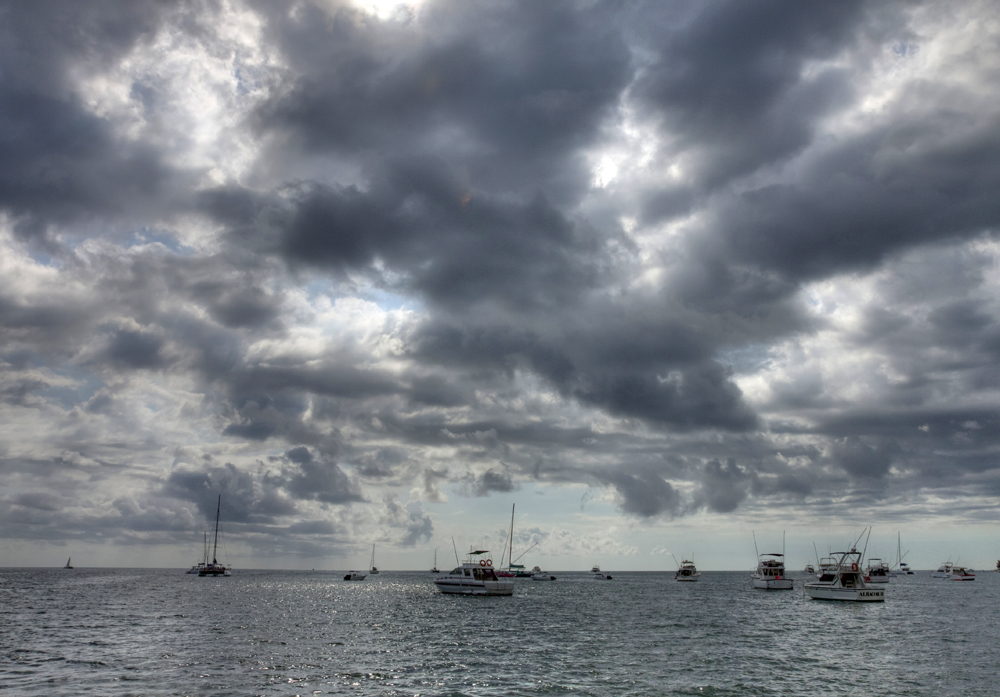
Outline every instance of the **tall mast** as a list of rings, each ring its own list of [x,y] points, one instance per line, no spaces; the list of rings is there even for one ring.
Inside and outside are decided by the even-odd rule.
[[[514,513],[516,504],[512,504],[512,516],[510,528],[510,537],[509,550],[510,554],[508,564],[508,570],[512,566],[513,552],[512,547],[513,533]]]
[[[215,532],[213,548],[213,564],[217,564],[217,545],[218,539],[219,519],[221,507],[221,493],[218,498],[217,509],[217,515],[215,527]]]

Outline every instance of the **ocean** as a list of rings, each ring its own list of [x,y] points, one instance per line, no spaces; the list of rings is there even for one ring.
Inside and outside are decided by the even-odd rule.
[[[698,583],[675,583],[671,573],[614,572],[612,581],[598,581],[581,572],[557,573],[554,583],[519,579],[513,597],[464,597],[439,594],[428,572],[386,572],[354,583],[342,580],[344,572],[254,571],[236,569],[230,578],[199,578],[175,569],[0,569],[0,692],[12,695],[190,695],[200,697],[270,695],[526,695],[992,695],[997,694],[1000,653],[1000,574],[980,572],[973,583],[932,580],[926,570],[890,581],[883,604],[839,603],[808,600],[797,581],[795,591],[770,592],[750,589],[749,572],[704,572]]]

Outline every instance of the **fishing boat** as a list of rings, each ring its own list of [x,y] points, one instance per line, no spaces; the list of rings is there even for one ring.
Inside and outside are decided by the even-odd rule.
[[[793,590],[793,580],[786,576],[784,561],[784,532],[783,537],[782,553],[759,553],[754,532],[752,531],[755,549],[758,560],[756,569],[751,575],[752,588],[768,590]]]
[[[612,580],[612,576],[609,574],[603,573],[598,565],[595,564],[591,570],[592,578],[596,580]]]
[[[827,556],[818,561],[819,567],[818,575],[820,576],[826,573],[831,572],[836,570],[838,565],[837,559],[831,556]]]
[[[953,566],[952,562],[948,561],[939,566],[937,570],[931,572],[931,578],[947,579],[950,576]]]
[[[863,602],[884,602],[885,588],[868,587],[861,564],[865,553],[856,551],[857,543],[861,540],[861,535],[848,552],[834,552],[832,556],[836,561],[836,568],[826,568],[818,580],[804,583],[804,589],[812,599]],[[871,531],[867,529],[869,537]]]
[[[197,575],[207,565],[208,552],[207,531],[204,531],[203,544],[203,552],[202,561],[201,561],[194,565],[187,571],[184,573]]]
[[[66,564],[63,568],[64,569],[74,569],[74,568],[71,564],[71,557],[69,557]]]
[[[437,578],[433,581],[441,593],[483,596],[509,596],[513,594],[515,582],[513,579],[499,577],[493,567],[488,550],[474,549],[469,552],[465,562],[448,573]]]
[[[816,571],[814,566],[811,564],[807,564],[804,569],[804,573],[806,573],[811,575],[815,575]]]
[[[367,577],[367,573],[355,571],[350,571],[344,576],[344,580],[349,581],[356,581],[363,580]]]
[[[535,566],[532,570],[532,574],[531,576],[532,580],[541,581],[552,581],[556,580],[556,577],[547,572],[542,571],[539,566]]]
[[[953,581],[975,581],[975,574],[972,569],[956,565],[952,565],[951,569],[948,575],[947,579]]]
[[[219,532],[221,505],[221,493],[218,498],[217,509],[213,547],[212,562],[204,565],[198,572],[198,577],[227,577],[231,575],[231,570],[225,567],[226,566],[217,562],[217,548]]]
[[[689,582],[694,582],[699,580],[701,573],[697,569],[693,561],[687,560],[682,560],[679,565],[674,577],[676,581]]]
[[[889,565],[879,558],[869,558],[866,573],[868,583],[889,583],[890,580]]]
[[[774,553],[759,554],[757,568],[751,575],[752,586],[757,589],[774,590],[793,590],[793,580],[786,576],[784,564],[784,554]]]
[[[379,570],[375,565],[375,544],[373,544],[371,557],[370,568],[369,573],[375,575],[379,574]]]

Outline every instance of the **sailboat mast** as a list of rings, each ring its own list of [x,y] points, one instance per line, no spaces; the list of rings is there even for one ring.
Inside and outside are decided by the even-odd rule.
[[[217,564],[217,546],[218,538],[219,520],[221,508],[221,493],[218,498],[217,507],[217,516],[215,526],[215,531],[213,549],[213,564]]]
[[[512,504],[512,515],[510,529],[509,555],[508,568],[509,570],[513,562],[513,551],[512,547],[513,533],[514,513],[516,504]]]

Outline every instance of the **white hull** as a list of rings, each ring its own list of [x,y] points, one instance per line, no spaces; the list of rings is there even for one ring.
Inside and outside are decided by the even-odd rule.
[[[700,573],[690,576],[686,576],[676,577],[675,580],[679,582],[694,582],[699,581]]]
[[[496,581],[483,581],[460,577],[443,577],[435,580],[435,584],[440,592],[451,594],[459,594],[481,596],[509,596],[513,594],[514,584],[513,579],[503,579]]]
[[[823,584],[806,583],[804,587],[806,592],[812,599],[859,602],[883,602],[885,590],[881,588],[855,588],[833,587]]]
[[[751,575],[752,587],[756,589],[773,590],[793,590],[793,580],[786,578],[777,579],[773,578],[760,578],[755,575]]]
[[[869,576],[867,583],[882,584],[888,584],[890,581],[890,576]]]

